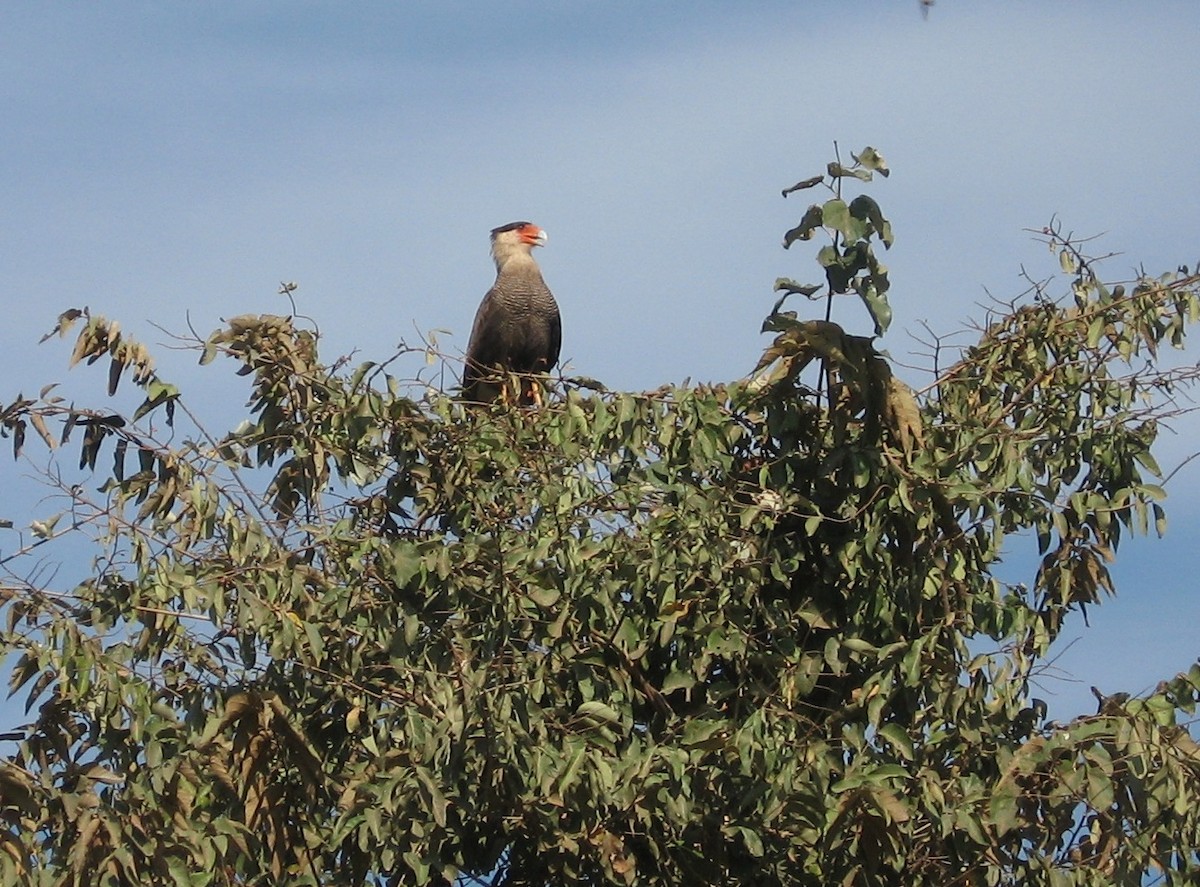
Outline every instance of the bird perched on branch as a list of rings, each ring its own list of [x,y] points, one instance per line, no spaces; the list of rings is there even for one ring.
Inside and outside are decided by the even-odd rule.
[[[491,402],[499,398],[505,403],[515,401],[523,405],[541,404],[541,390],[536,379],[522,379],[514,396],[506,374],[546,373],[557,363],[561,345],[561,325],[559,309],[532,255],[532,248],[546,243],[547,233],[529,221],[518,221],[491,230],[492,255],[497,269],[496,281],[484,297],[476,313],[468,346],[462,386],[464,399],[476,402]]]

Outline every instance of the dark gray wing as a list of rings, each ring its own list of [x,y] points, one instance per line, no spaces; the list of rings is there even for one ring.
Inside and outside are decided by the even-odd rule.
[[[559,360],[562,334],[560,313],[556,308],[549,320],[549,339],[544,372],[548,373],[552,371]]]
[[[487,401],[493,400],[498,395],[498,388],[482,381],[495,372],[504,360],[506,350],[503,338],[503,311],[493,287],[484,297],[477,311],[468,344],[462,382],[463,394],[468,400]]]

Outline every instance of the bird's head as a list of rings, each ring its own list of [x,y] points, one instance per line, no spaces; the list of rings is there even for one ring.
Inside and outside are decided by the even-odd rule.
[[[545,231],[533,223],[526,221],[518,221],[497,227],[491,231],[491,239],[494,245],[501,243],[514,245],[523,244],[532,247],[545,245],[548,236]]]
[[[518,221],[495,228],[491,233],[492,254],[498,270],[511,265],[514,269],[523,265],[531,265],[536,268],[532,255],[533,247],[544,245],[547,239],[546,232],[538,226],[526,221]]]

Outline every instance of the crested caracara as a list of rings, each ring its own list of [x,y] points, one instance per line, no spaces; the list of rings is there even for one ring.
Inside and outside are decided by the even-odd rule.
[[[491,231],[492,254],[497,270],[496,281],[484,297],[476,313],[467,349],[462,388],[464,399],[476,402],[492,402],[499,397],[504,401],[515,400],[524,405],[540,403],[540,388],[535,380],[522,380],[515,398],[510,396],[506,374],[546,373],[557,363],[561,344],[561,323],[557,303],[544,281],[532,253],[533,247],[544,245],[547,233],[532,223],[521,221],[500,226]]]

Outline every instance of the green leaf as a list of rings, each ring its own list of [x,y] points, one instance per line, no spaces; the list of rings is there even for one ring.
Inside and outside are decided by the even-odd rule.
[[[860,290],[859,294],[874,323],[875,336],[881,336],[885,334],[892,320],[892,311],[885,295],[879,292],[874,285],[867,285]]]
[[[761,838],[757,832],[745,827],[738,827],[737,831],[742,838],[747,850],[753,858],[761,858],[764,854],[764,847]]]
[[[410,543],[402,542],[390,547],[390,562],[392,578],[397,588],[404,588],[419,573],[424,562],[424,555]]]
[[[907,730],[900,723],[892,722],[882,726],[879,730],[880,737],[886,740],[893,748],[900,755],[906,760],[911,761],[914,757],[914,749],[912,740]]]
[[[800,190],[804,190],[820,184],[824,181],[824,176],[819,175],[801,181],[790,187],[783,189],[782,196],[786,198],[790,194]]]
[[[823,225],[823,214],[822,207],[818,205],[812,205],[806,211],[798,225],[785,233],[783,241],[784,248],[788,248],[798,240],[809,240],[815,231]]]
[[[828,201],[822,206],[822,223],[825,227],[846,233],[851,219],[850,211],[846,203],[840,199],[835,198]],[[847,238],[852,241],[858,238]]]
[[[850,213],[853,217],[870,223],[877,235],[888,249],[894,241],[890,223],[883,215],[881,209],[876,201],[868,195],[859,195],[852,200],[848,208]]]
[[[576,716],[589,721],[616,724],[620,723],[620,717],[616,711],[609,706],[601,702],[594,700],[580,704],[575,712]]]
[[[556,588],[550,587],[530,586],[527,591],[529,596],[536,604],[544,609],[550,609],[561,599],[561,592]]]
[[[787,294],[800,294],[807,297],[815,294],[820,291],[821,287],[817,285],[802,284],[788,278],[777,278],[773,289],[777,292],[784,292]],[[778,302],[776,308],[772,313],[778,310]]]
[[[887,780],[900,777],[905,778],[910,776],[909,770],[898,764],[882,764],[873,767],[863,775],[864,782],[869,783],[881,783]]]
[[[989,801],[989,816],[998,835],[1002,837],[1017,828],[1021,823],[1018,813],[1018,790],[1015,782],[1004,780],[992,792]]]
[[[428,807],[426,808],[432,813],[435,823],[444,829],[447,824],[447,812],[449,804],[433,775],[426,767],[418,766],[415,771],[418,778],[425,789]]]
[[[827,165],[827,173],[830,177],[835,179],[839,178],[852,177],[865,182],[872,180],[872,173],[867,169],[846,167],[836,162],[832,162]]]
[[[147,397],[133,414],[132,421],[136,422],[163,404],[170,406],[172,402],[180,396],[179,390],[173,385],[156,380],[152,380],[146,387]]]
[[[720,720],[706,720],[697,718],[687,722],[683,733],[682,742],[685,747],[691,747],[703,745],[723,730],[725,723]]]
[[[867,169],[878,172],[886,178],[890,175],[890,171],[882,155],[873,147],[867,146],[857,155],[853,159]]]

